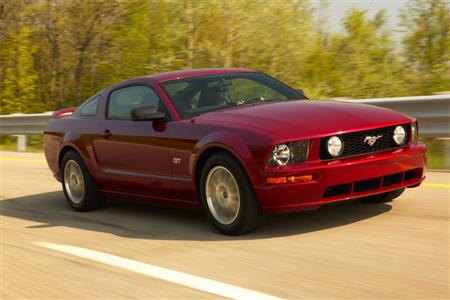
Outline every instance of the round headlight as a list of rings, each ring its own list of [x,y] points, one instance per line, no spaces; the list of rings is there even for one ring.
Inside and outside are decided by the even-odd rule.
[[[327,149],[329,153],[332,157],[336,157],[342,154],[343,150],[343,141],[337,136],[333,136],[329,138],[327,144]]]
[[[393,138],[396,144],[398,145],[402,145],[405,143],[406,139],[406,132],[404,127],[402,126],[397,126],[394,131],[393,136]]]
[[[289,147],[285,144],[282,144],[275,146],[273,150],[273,159],[278,165],[282,166],[286,165],[289,161],[290,159],[290,151]]]

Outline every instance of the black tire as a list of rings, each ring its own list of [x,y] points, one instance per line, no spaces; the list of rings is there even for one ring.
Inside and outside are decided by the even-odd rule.
[[[76,152],[71,150],[66,153],[63,158],[61,164],[61,169],[62,185],[65,197],[68,203],[73,210],[78,211],[89,211],[97,209],[101,207],[103,203],[103,197],[99,193],[96,186],[92,179],[84,162],[80,155]],[[80,168],[83,177],[84,185],[84,191],[82,195],[81,199],[78,203],[72,200],[66,187],[65,169],[69,161],[72,165],[74,161]]]
[[[200,181],[200,189],[201,203],[204,210],[212,224],[220,233],[227,235],[241,235],[253,231],[262,223],[263,215],[259,205],[259,202],[253,189],[252,184],[245,171],[238,161],[226,153],[218,153],[209,158],[202,169]],[[239,190],[240,200],[240,204],[236,218],[231,224],[226,225],[221,223],[215,218],[208,205],[206,197],[206,182],[209,172],[216,167],[224,167],[232,174]]]
[[[366,197],[359,199],[363,202],[370,203],[385,203],[393,201],[394,199],[398,197],[404,192],[405,188],[401,188],[399,189],[384,193]]]

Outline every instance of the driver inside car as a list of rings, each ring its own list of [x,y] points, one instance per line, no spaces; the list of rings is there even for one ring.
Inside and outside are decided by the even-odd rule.
[[[229,94],[229,88],[232,84],[231,81],[224,79],[221,80],[207,83],[200,96],[199,101],[199,107],[206,106],[224,106],[232,103]]]

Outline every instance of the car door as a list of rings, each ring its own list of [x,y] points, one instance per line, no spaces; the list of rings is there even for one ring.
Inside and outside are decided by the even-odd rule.
[[[167,121],[131,121],[131,109],[142,106],[154,106],[161,111],[166,111],[158,96],[150,86],[143,84],[119,87],[109,93],[106,106],[106,114],[100,134],[92,143],[95,158],[99,169],[98,178],[103,189],[126,194],[139,194],[159,198],[170,197],[171,187],[171,171],[169,161],[169,139],[167,127]]]

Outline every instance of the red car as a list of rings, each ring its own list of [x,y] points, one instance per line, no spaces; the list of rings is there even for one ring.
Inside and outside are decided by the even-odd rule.
[[[426,146],[418,141],[417,121],[395,111],[372,106],[329,101],[309,101],[304,94],[265,74],[251,70],[235,69],[204,69],[173,72],[128,80],[102,90],[77,108],[56,112],[48,124],[44,137],[45,154],[50,168],[63,187],[67,201],[75,211],[86,211],[99,208],[105,196],[140,199],[154,203],[193,208],[203,209],[213,224],[221,233],[235,235],[251,231],[259,224],[264,214],[318,209],[323,204],[355,198],[378,202],[390,201],[397,197],[408,187],[417,187],[424,179]]]

